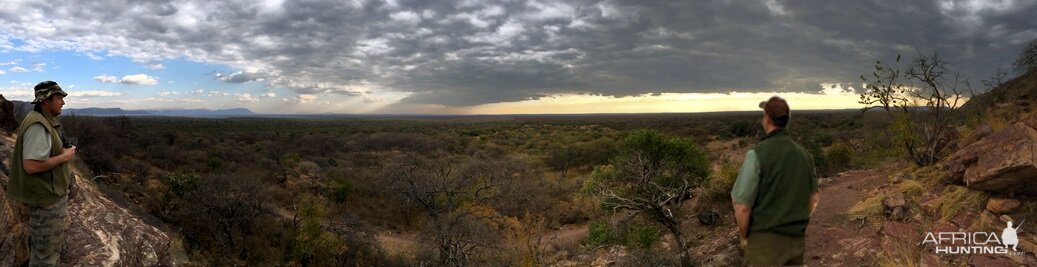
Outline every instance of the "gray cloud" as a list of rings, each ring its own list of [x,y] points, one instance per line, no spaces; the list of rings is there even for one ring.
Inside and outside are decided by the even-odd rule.
[[[299,94],[335,94],[358,96],[377,90],[411,92],[400,104],[429,104],[459,106],[522,100],[558,93],[587,93],[621,96],[668,92],[787,91],[817,91],[821,82],[854,83],[877,60],[892,60],[899,53],[909,58],[918,53],[939,52],[967,77],[982,78],[997,68],[1007,68],[1023,43],[1037,38],[1036,1],[824,1],[599,1],[583,0],[453,1],[285,1],[201,1],[151,2],[98,1],[67,3],[37,1],[4,4],[0,9],[0,39],[22,39],[12,49],[27,51],[72,50],[84,53],[126,56],[137,62],[157,62],[164,59],[179,58],[230,65],[243,71],[216,75],[222,81],[234,83],[258,81],[295,90]]]
[[[216,79],[229,83],[242,83],[254,81],[260,81],[264,80],[267,74],[259,72],[252,72],[238,71],[230,74],[216,73],[215,76]]]

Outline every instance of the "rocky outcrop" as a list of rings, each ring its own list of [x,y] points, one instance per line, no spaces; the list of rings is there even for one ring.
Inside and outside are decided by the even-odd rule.
[[[92,183],[82,177],[81,173],[74,169],[74,189],[69,200],[69,226],[66,230],[65,248],[62,253],[61,266],[173,266],[170,252],[170,239],[165,233],[148,224],[106,198]],[[19,266],[27,262],[27,248],[25,247],[27,235],[27,217],[23,211],[19,211],[22,205],[7,199],[2,191],[6,188],[8,176],[0,173],[0,266]],[[2,140],[5,144],[0,147],[0,155],[6,165],[9,161],[11,138],[7,137]]]
[[[9,132],[13,132],[18,125],[18,123],[15,118],[15,112],[14,103],[9,101],[2,95],[0,95],[0,128]]]
[[[988,199],[985,209],[996,214],[1004,214],[1013,213],[1017,211],[1021,208],[1022,204],[1020,200],[1010,198],[992,197]]]
[[[26,212],[22,206],[7,199],[5,191],[7,179],[6,175],[0,174],[0,208],[0,266],[19,266],[28,260],[27,236],[27,224],[23,222],[27,219]]]
[[[969,188],[994,192],[1037,195],[1037,130],[1029,126],[1029,121],[1015,124],[1010,127],[992,133],[962,148],[949,157],[946,164],[951,174],[950,179],[964,184]]]
[[[104,197],[103,193],[77,173],[76,185],[77,189],[70,199],[69,214],[71,218],[69,228],[66,232],[66,248],[62,256],[63,263],[71,265],[102,266],[171,266],[170,245],[169,237],[163,232],[143,221]]]

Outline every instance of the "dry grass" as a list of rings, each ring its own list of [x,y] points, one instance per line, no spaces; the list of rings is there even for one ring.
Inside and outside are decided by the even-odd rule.
[[[984,120],[991,128],[995,132],[1007,128],[1011,125],[1011,120],[1004,115],[995,114],[996,112],[987,112]]]
[[[1023,200],[1022,205],[1020,209],[1017,213],[1019,214],[1014,217],[1025,218],[1037,218],[1037,200],[1031,199],[1027,200]]]
[[[914,180],[921,182],[924,187],[922,188],[931,188],[935,186],[939,185],[944,182],[945,178],[949,176],[949,172],[945,170],[940,166],[933,165],[914,170],[912,173]]]
[[[969,230],[973,231],[982,232],[997,232],[1000,228],[1004,226],[998,218],[988,213],[984,213],[983,215],[979,216],[979,219],[974,222],[970,227],[969,225]]]
[[[878,259],[878,266],[885,267],[912,267],[919,266],[920,258],[919,249],[911,245],[910,242],[905,242],[901,240],[891,240],[889,246],[883,246]]]
[[[869,197],[857,203],[848,210],[849,214],[855,217],[863,217],[871,219],[877,219],[883,217],[883,208],[882,201],[887,197],[883,194],[879,194],[874,196]],[[876,222],[879,220],[870,220]]]
[[[905,180],[897,185],[896,190],[904,195],[906,199],[911,200],[915,200],[919,197],[925,192],[927,187],[920,182],[916,180]]]
[[[973,190],[960,186],[947,186],[939,196],[937,201],[941,203],[939,211],[940,220],[946,220],[951,218],[961,212],[967,210],[980,210],[987,200],[988,196],[984,191]]]

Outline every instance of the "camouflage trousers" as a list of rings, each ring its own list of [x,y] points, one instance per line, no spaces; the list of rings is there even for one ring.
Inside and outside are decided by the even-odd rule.
[[[29,266],[58,266],[60,258],[60,254],[64,240],[64,234],[67,223],[66,219],[68,216],[67,206],[68,196],[65,196],[49,206],[45,207],[29,207],[29,225],[30,257]]]

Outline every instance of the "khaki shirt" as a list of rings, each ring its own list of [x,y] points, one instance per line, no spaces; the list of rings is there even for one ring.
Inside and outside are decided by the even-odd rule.
[[[43,125],[37,123],[32,125],[27,129],[22,141],[23,143],[23,154],[21,158],[41,161],[45,161],[50,158],[51,142],[49,134]]]

